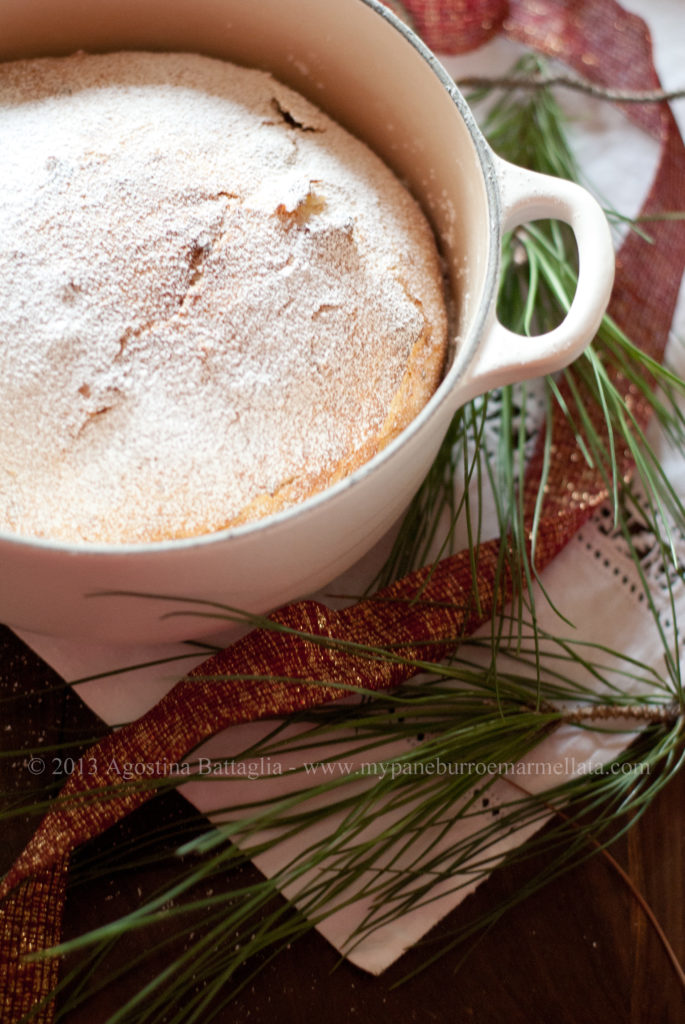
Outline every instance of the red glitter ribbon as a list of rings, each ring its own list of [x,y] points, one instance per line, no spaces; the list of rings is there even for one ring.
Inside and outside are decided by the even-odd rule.
[[[369,689],[393,688],[414,674],[412,667],[389,656],[372,659],[349,650],[349,644],[370,645],[408,659],[437,660],[494,613],[511,592],[512,580],[495,578],[500,541],[493,541],[408,576],[374,597],[338,613],[311,601],[289,605],[271,617],[288,631],[258,630],[204,663],[172,689],[145,717],[113,734],[87,752],[83,761],[100,766],[96,775],[72,774],[57,803],[2,883],[0,917],[0,1002],[3,1024],[12,1024],[33,1010],[33,1020],[46,1024],[53,1019],[52,990],[58,978],[58,960],[26,961],[24,955],[47,949],[59,939],[70,852],[149,799],[153,793],[127,789],[107,774],[106,765],[124,760],[167,763],[179,760],[202,740],[231,724],[286,714],[341,697],[350,683]],[[541,52],[558,57],[596,83],[613,88],[648,89],[659,87],[645,24],[610,0],[574,2],[567,0],[409,0],[404,4],[427,43],[438,52],[461,52],[481,44],[498,31]],[[685,263],[685,229],[677,221],[659,220],[650,225],[651,245],[633,232],[620,249],[610,311],[615,320],[648,355],[662,359]],[[540,570],[559,552],[607,495],[604,479],[577,455],[577,444],[565,416],[558,409],[545,428],[553,434],[553,454],[536,542],[535,563]],[[661,161],[642,214],[685,209],[685,148],[667,104],[626,106],[627,115],[661,143]],[[541,440],[525,475],[524,504],[529,524],[537,500],[543,453]],[[634,399],[634,415],[643,426],[650,409]],[[630,401],[629,383],[615,373],[615,382]],[[266,676],[267,682],[247,682],[232,678],[241,675]],[[477,566],[478,606],[473,599],[472,565]],[[633,468],[626,452],[618,468],[623,475]],[[94,787],[105,787],[96,801],[86,799]],[[602,431],[602,415],[597,411],[597,429]],[[572,395],[564,394],[572,410]]]

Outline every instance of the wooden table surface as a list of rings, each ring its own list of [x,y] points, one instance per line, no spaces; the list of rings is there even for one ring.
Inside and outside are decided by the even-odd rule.
[[[236,1024],[283,1024],[324,1020],[368,1024],[442,1022],[557,1024],[678,1024],[685,1022],[685,992],[656,930],[624,879],[607,858],[598,854],[509,912],[475,942],[452,949],[405,984],[396,983],[438,949],[449,945],[450,933],[481,914],[495,909],[506,894],[532,876],[536,864],[502,868],[433,931],[425,948],[412,951],[378,979],[348,964],[318,935],[313,932],[271,961],[215,1019]],[[0,734],[5,755],[0,762],[3,807],[40,793],[43,782],[29,774],[25,757],[14,756],[10,751],[47,749],[52,743],[74,742],[74,751],[106,730],[59,678],[9,631],[0,627]],[[659,794],[641,820],[610,851],[646,900],[681,964],[685,961],[684,867],[685,851],[685,771]],[[161,842],[153,866],[92,881],[83,878],[70,889],[65,924],[67,936],[133,909],[144,896],[173,879],[172,845]],[[141,837],[173,820],[192,823],[194,812],[182,797],[173,793],[160,796],[79,854],[81,858],[99,853],[111,860],[129,837]],[[65,1018],[68,1024],[100,1024],[151,976],[169,963],[170,950],[106,988]],[[19,852],[37,823],[22,816],[2,824],[0,834],[2,871]],[[145,932],[112,953],[107,969],[128,963],[153,943]],[[221,881],[227,889],[258,875],[253,867],[243,867]]]

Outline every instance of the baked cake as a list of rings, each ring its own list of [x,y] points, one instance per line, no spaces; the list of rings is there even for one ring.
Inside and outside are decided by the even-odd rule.
[[[2,394],[0,405],[0,530],[16,534],[69,541],[142,542],[196,535],[251,521],[302,501],[360,466],[406,426],[429,399],[440,379],[448,337],[441,270],[432,233],[416,202],[370,150],[300,96],[262,72],[195,55],[139,53],[79,55],[0,64],[0,338]]]

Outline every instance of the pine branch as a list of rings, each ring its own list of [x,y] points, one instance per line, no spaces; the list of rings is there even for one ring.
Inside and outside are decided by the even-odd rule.
[[[487,76],[471,75],[458,79],[457,83],[462,90],[471,88],[481,90],[503,89],[544,90],[554,87],[560,87],[580,92],[597,99],[614,103],[656,103],[669,102],[685,98],[685,88],[670,90],[657,89],[647,90],[635,90],[611,89],[600,86],[586,78],[564,74],[550,74],[544,70],[523,75],[519,74],[496,76]]]

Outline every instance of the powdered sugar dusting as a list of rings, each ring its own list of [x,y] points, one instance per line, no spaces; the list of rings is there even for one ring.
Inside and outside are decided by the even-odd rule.
[[[0,528],[21,534],[72,540],[144,541],[213,531],[299,501],[373,453],[423,405],[438,382],[447,329],[437,259],[430,231],[414,202],[377,158],[303,99],[262,73],[190,55],[123,54],[78,56],[0,65],[0,173],[4,198],[0,215],[0,356],[4,398],[0,406]],[[411,372],[412,405],[402,414],[392,402]]]

